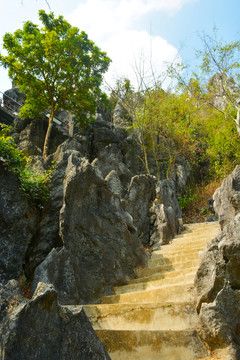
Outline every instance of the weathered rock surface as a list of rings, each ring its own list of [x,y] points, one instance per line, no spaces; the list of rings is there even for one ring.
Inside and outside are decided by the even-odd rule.
[[[19,190],[16,178],[0,167],[0,228],[0,246],[1,250],[0,269],[0,281],[5,284],[9,279],[18,279],[23,273],[29,281],[33,280],[30,302],[21,296],[15,282],[11,285],[4,285],[4,289],[9,293],[9,301],[3,300],[1,324],[5,325],[1,337],[6,359],[16,359],[14,349],[18,349],[19,359],[26,357],[28,351],[34,360],[34,354],[38,354],[38,359],[57,358],[108,359],[96,350],[83,355],[73,345],[83,341],[84,333],[92,332],[84,324],[84,313],[75,314],[61,305],[66,304],[85,304],[98,302],[103,295],[111,294],[113,286],[127,283],[128,279],[135,277],[135,267],[145,264],[147,255],[141,243],[149,244],[150,232],[150,220],[149,208],[155,197],[155,180],[153,176],[143,175],[144,167],[140,159],[141,150],[138,145],[132,146],[134,135],[128,135],[126,131],[100,119],[87,129],[76,134],[71,138],[67,138],[55,129],[52,134],[51,156],[43,163],[41,155],[46,125],[45,120],[38,119],[32,120],[15,118],[12,136],[26,154],[31,156],[33,168],[40,172],[55,160],[56,166],[51,186],[51,197],[43,210],[39,211],[26,200]],[[169,188],[166,196],[160,193],[165,190],[159,187],[159,197],[164,198],[168,215],[173,207]],[[39,333],[40,321],[36,318],[36,325],[30,323],[30,318],[35,314],[42,318],[45,335]],[[43,293],[39,293],[39,286],[42,282],[46,284]],[[45,344],[42,350],[36,348],[40,342]],[[6,314],[4,309],[8,309],[8,303],[14,305]],[[81,349],[90,349],[86,343]],[[8,286],[15,288],[9,291]],[[2,293],[2,299],[7,297]],[[54,357],[50,351],[55,351]],[[63,338],[64,331],[67,336]]]
[[[155,187],[156,180],[153,176],[141,175],[133,176],[127,193],[125,197],[125,209],[130,213],[133,218],[133,223],[137,230],[137,234],[142,243],[148,244],[150,239],[150,215],[149,211],[151,204],[155,197],[156,192]]]
[[[150,240],[150,244],[155,250],[162,244],[166,244],[177,234],[181,232],[182,218],[182,213],[177,200],[175,186],[173,180],[163,180],[157,183],[156,192],[156,197],[154,201],[150,210],[151,216],[151,221],[152,227]]]
[[[36,235],[38,227],[39,217],[38,211],[36,209],[27,199],[19,188],[20,184],[16,176],[8,172],[7,168],[0,163],[0,245],[0,283],[4,283],[13,278],[18,279],[23,272],[23,268],[28,248]]]
[[[86,158],[79,158],[73,154],[69,157],[64,186],[64,202],[61,210],[60,229],[64,248],[60,250],[53,250],[38,268],[35,273],[34,286],[42,279],[46,282],[54,285],[58,293],[59,301],[64,304],[74,304],[96,302],[100,300],[104,293],[111,293],[111,286],[120,283],[125,283],[128,278],[134,276],[134,268],[145,263],[145,253],[137,237],[131,216],[122,208],[119,196],[113,193],[107,183],[95,170]]]
[[[124,106],[121,100],[119,100],[116,105],[115,109],[114,110],[113,117],[113,121],[114,125],[120,126],[121,125],[126,125],[126,122],[131,122],[132,120],[132,119],[129,113]]]
[[[48,122],[47,118],[26,119],[16,118],[13,124],[13,131],[12,136],[17,143],[19,148],[28,156],[37,155],[41,156],[42,154],[43,147],[45,135],[47,130]],[[58,146],[65,141],[68,137],[67,135],[62,133],[55,125],[52,129],[50,141],[50,153],[55,152]]]
[[[105,360],[110,359],[103,346],[93,330],[91,325],[82,309],[75,312],[58,305],[57,298],[57,294],[52,285],[47,285],[43,283],[39,283],[32,300],[28,301],[22,298],[16,281],[12,280],[5,287],[0,290],[1,319],[0,328],[1,341],[0,354],[1,359],[10,360],[23,360],[30,359],[43,360],[48,359],[65,360],[69,359],[73,360],[80,359]]]
[[[26,97],[24,93],[20,92],[20,91],[17,87],[13,87],[10,89],[5,91],[3,95],[3,99],[4,105],[14,111],[15,111],[21,107],[21,105],[23,105],[26,99]]]
[[[226,225],[221,233],[207,245],[207,248],[203,254],[200,266],[195,281],[197,291],[198,309],[202,323],[201,332],[202,336],[212,349],[229,346],[233,347],[235,359],[239,359],[240,351],[240,263],[240,213],[227,225]]]
[[[171,176],[171,180],[174,182],[174,186],[177,194],[180,194],[185,192],[188,179],[190,175],[191,169],[190,163],[182,156],[179,156],[176,160],[172,177]]]
[[[63,202],[63,179],[64,179],[69,157],[73,153],[79,156],[87,156],[88,152],[88,143],[86,137],[78,135],[68,139],[59,146],[54,154],[50,156],[48,162],[54,161],[56,165],[56,169],[53,174],[51,185],[51,196],[43,211],[39,220],[38,233],[31,243],[28,250],[25,268],[25,272],[28,278],[32,278],[36,267],[43,261],[53,248],[60,247],[63,245],[61,237],[59,235],[59,224],[60,212]],[[32,156],[33,161],[32,161],[34,169],[40,172],[44,168],[44,164],[40,161],[38,156]]]
[[[67,281],[69,294],[61,292],[61,298],[64,304],[74,298],[74,303],[81,301],[86,302],[96,301],[104,294],[111,293],[111,286],[117,283],[124,283],[129,276],[134,276],[133,267],[143,262],[143,249],[139,250],[140,243],[149,244],[151,235],[151,245],[155,244],[161,237],[161,242],[166,242],[179,231],[179,223],[180,211],[177,207],[174,187],[162,185],[158,190],[159,197],[163,198],[164,207],[161,212],[156,207],[156,219],[155,225],[158,235],[153,242],[152,227],[149,211],[155,192],[154,177],[141,174],[144,170],[139,154],[140,148],[132,146],[134,135],[130,135],[124,130],[100,119],[87,129],[67,139],[55,128],[52,134],[52,153],[49,157],[47,163],[42,162],[41,154],[46,125],[45,120],[41,119],[17,119],[14,122],[13,137],[26,154],[31,154],[33,168],[40,172],[54,160],[57,166],[51,184],[52,193],[47,205],[36,220],[37,224],[25,250],[24,260],[19,260],[28,279],[32,279],[36,268],[40,266],[35,275],[34,289],[37,285],[36,281],[41,281],[41,276],[53,282],[58,292],[58,280],[52,281],[53,275],[46,276],[47,268],[51,271],[52,255],[59,258],[65,265],[66,271],[75,274],[72,282]],[[76,186],[76,195],[73,189],[70,195],[78,198],[78,202],[83,204],[79,212],[82,218],[80,225],[77,216],[71,230],[73,237],[79,238],[79,245],[84,237],[91,238],[92,248],[96,248],[96,264],[101,263],[102,270],[90,269],[77,275],[78,263],[81,259],[83,270],[87,262],[91,263],[91,259],[87,260],[83,248],[73,262],[70,252],[74,254],[80,250],[78,245],[74,251],[74,245],[68,245],[66,238],[67,231],[71,217],[61,225],[61,236],[59,235],[60,227],[60,211],[63,206],[64,210],[63,214],[74,211],[70,201],[64,197],[63,179],[69,178],[69,170],[68,163],[70,158],[75,160],[74,166],[80,174],[78,180],[71,187]],[[59,270],[54,266],[58,279],[63,276],[60,264],[57,260]],[[98,204],[93,212],[91,203],[93,193]],[[104,252],[103,258],[115,259],[116,265],[112,259],[110,264],[101,258],[100,252]],[[94,225],[92,214],[95,210],[99,214]],[[114,236],[117,245],[107,245]],[[90,228],[88,223],[91,219],[92,222]],[[104,269],[107,263],[108,271]],[[94,243],[101,244],[95,247]],[[105,227],[110,227],[106,232]],[[88,162],[88,166],[83,165]]]
[[[218,215],[221,228],[222,229],[240,212],[240,167],[238,164],[234,170],[228,177],[224,179],[221,185],[215,192],[213,196],[214,202],[214,207],[215,211]]]

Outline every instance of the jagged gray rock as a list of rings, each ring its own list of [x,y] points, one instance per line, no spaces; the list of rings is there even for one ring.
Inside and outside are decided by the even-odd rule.
[[[202,255],[202,259],[196,276],[195,283],[197,291],[198,310],[200,313],[201,325],[201,333],[203,337],[212,349],[229,346],[233,346],[235,352],[239,354],[240,348],[240,311],[240,265],[240,213],[227,225],[226,225],[221,233],[207,245],[207,248]],[[236,356],[236,359],[240,358]]]
[[[240,212],[240,167],[238,164],[234,170],[228,177],[224,179],[221,185],[215,192],[213,196],[214,204],[213,204],[215,211],[218,215],[221,228],[222,229],[232,220],[234,219],[235,215]]]
[[[35,237],[37,233],[39,218],[39,213],[35,207],[28,200],[20,189],[20,183],[17,176],[8,172],[7,167],[3,166],[3,164],[0,160],[0,244],[0,283],[4,283],[13,278],[18,279],[23,272],[23,268],[26,260],[26,256],[28,248]]]
[[[182,213],[177,200],[175,186],[173,180],[162,180],[157,183],[156,192],[156,197],[150,209],[151,221],[151,231],[150,244],[155,250],[162,244],[167,244],[169,240],[173,239],[175,235],[181,232],[182,222]]]
[[[0,357],[6,360],[23,360],[30,359],[43,360],[48,359],[65,360],[69,359],[74,360],[80,359],[93,360],[111,360],[99,339],[97,337],[82,308],[75,311],[58,305],[57,298],[57,294],[52,285],[47,285],[43,283],[39,283],[33,298],[29,301],[21,297],[16,281],[11,281],[5,287],[0,290],[1,319],[0,332],[1,340]]]
[[[103,178],[107,177],[111,171],[115,170],[121,182],[122,186],[121,196],[124,196],[130,184],[131,179],[133,174],[124,163],[122,158],[121,149],[111,144],[97,153],[97,157],[91,162],[94,167]]]
[[[8,108],[13,111],[19,110],[20,108],[24,103],[26,99],[26,95],[19,90],[18,87],[14,86],[10,89],[5,91],[3,95],[3,104]]]
[[[183,156],[179,156],[176,160],[174,167],[173,173],[171,177],[171,179],[174,183],[175,188],[175,192],[178,194],[184,193],[186,189],[187,182],[191,172],[191,168],[190,164]]]
[[[112,125],[107,122],[103,121],[96,121],[92,126],[93,133],[92,134],[93,138],[92,141],[93,149],[92,149],[94,154],[96,154],[107,146],[111,144],[119,144],[119,140],[115,133],[112,129]]]
[[[115,195],[119,195],[120,199],[122,197],[123,193],[123,188],[120,180],[116,170],[111,170],[107,176],[106,175],[105,181],[107,181],[109,186],[111,190]]]
[[[132,122],[132,119],[129,113],[125,107],[124,106],[121,100],[119,100],[116,105],[113,114],[113,124],[117,126],[126,125],[128,121],[129,122]]]
[[[38,155],[42,155],[43,146],[48,124],[48,118],[43,118],[27,119],[15,118],[13,125],[13,131],[11,135],[18,144],[18,148],[22,150],[26,156]],[[50,147],[49,152],[54,153],[59,145],[65,141],[68,137],[67,134],[63,134],[55,125],[51,132],[50,143]]]
[[[139,238],[143,244],[148,244],[150,239],[150,217],[149,210],[151,203],[154,199],[156,194],[155,187],[156,180],[153,176],[143,175],[137,175],[132,178],[128,191],[125,197],[125,203],[124,208],[130,213],[133,218],[134,225],[137,229],[137,234]]]
[[[145,253],[139,241],[131,218],[123,209],[119,196],[114,194],[105,180],[99,176],[87,159],[75,157],[73,153],[69,158],[64,185],[64,202],[61,211],[60,230],[64,248],[59,251],[52,251],[39,267],[35,270],[34,287],[42,279],[54,285],[58,293],[59,301],[64,304],[73,304],[98,302],[103,295],[111,292],[111,286],[121,283],[125,283],[128,278],[134,276],[134,268],[145,263]],[[57,270],[55,264],[59,264]]]
[[[70,138],[65,141],[57,148],[56,152],[49,156],[48,161],[49,165],[53,161],[56,165],[56,169],[53,174],[50,186],[51,190],[51,196],[42,213],[39,221],[37,234],[29,246],[27,254],[27,260],[25,266],[25,272],[28,278],[32,278],[36,267],[43,261],[53,248],[60,247],[63,245],[62,240],[59,235],[59,222],[60,212],[63,202],[63,182],[68,162],[69,156],[74,153],[78,156],[88,156],[88,149],[89,145],[87,137],[83,135],[76,135],[72,138]],[[39,160],[43,158],[35,155],[32,157],[35,170],[41,172],[45,165]]]
[[[144,170],[140,157],[141,150],[135,143],[135,148],[131,147],[133,136],[129,136],[125,130],[100,120],[85,130],[75,134],[72,138],[63,137],[57,130],[53,132],[51,154],[45,163],[41,160],[42,142],[46,125],[41,119],[34,120],[17,118],[14,122],[13,137],[26,154],[31,154],[33,167],[40,172],[54,160],[57,166],[53,178],[51,188],[51,197],[41,213],[33,207],[32,219],[28,225],[31,236],[27,240],[18,258],[17,271],[6,277],[5,282],[12,277],[18,279],[23,271],[29,281],[34,277],[32,284],[31,301],[21,299],[16,312],[21,320],[24,329],[28,327],[29,305],[30,313],[42,311],[42,296],[52,304],[50,317],[46,316],[46,321],[55,321],[51,314],[56,311],[55,296],[61,304],[73,304],[99,302],[103,295],[111,294],[113,286],[126,283],[128,279],[135,276],[134,268],[145,264],[147,255],[139,239],[149,242],[149,206],[154,197],[155,189],[153,177],[141,174]],[[20,323],[13,322],[13,336],[6,340],[12,347],[19,347],[25,353],[17,339]],[[69,309],[58,307],[60,317],[69,318],[69,326],[76,321]],[[43,281],[50,288],[43,295],[35,297],[34,292]],[[65,350],[61,349],[62,353],[71,356],[68,343]],[[68,337],[74,345],[74,330]],[[46,355],[52,346],[46,341]],[[31,334],[24,332],[27,337],[32,344]],[[56,322],[61,327],[62,321],[57,318]],[[52,283],[57,291],[51,290]],[[21,219],[19,226],[24,227]],[[6,271],[2,265],[1,272]],[[27,209],[24,204],[23,213]],[[23,233],[21,228],[19,235]],[[45,321],[45,315],[41,313]]]

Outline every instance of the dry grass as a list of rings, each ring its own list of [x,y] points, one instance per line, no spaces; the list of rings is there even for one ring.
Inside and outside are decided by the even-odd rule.
[[[210,183],[206,185],[207,184],[201,184],[197,189],[194,196],[192,201],[186,208],[183,213],[183,219],[184,223],[189,223],[204,222],[207,216],[211,214],[211,213],[208,209],[208,199],[213,195],[215,191],[221,184],[222,180],[215,180]]]

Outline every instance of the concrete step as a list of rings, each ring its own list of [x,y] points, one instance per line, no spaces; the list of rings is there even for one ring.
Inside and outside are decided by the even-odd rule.
[[[207,237],[206,235],[204,236],[195,236],[183,238],[176,238],[172,240],[171,244],[175,246],[182,245],[190,245],[203,244],[201,245],[205,247],[206,243],[210,241],[214,238],[215,238],[215,233],[214,231],[214,235]]]
[[[198,251],[202,251],[205,249],[205,245],[201,245],[196,244],[198,245],[192,247],[192,248],[185,249],[184,247],[180,248],[170,245],[171,246],[167,247],[169,245],[164,245],[160,250],[156,250],[152,252],[150,260],[164,256],[172,255],[172,256],[176,255],[180,255],[184,257],[188,256],[189,254],[198,253],[200,252]]]
[[[180,262],[175,262],[174,264],[170,262],[165,264],[159,265],[155,267],[137,268],[135,271],[138,277],[144,277],[154,275],[154,274],[167,272],[173,270],[177,270],[189,268],[194,267],[198,267],[199,263],[199,259],[195,259],[195,260],[184,261]]]
[[[215,238],[216,233],[214,232],[212,236],[206,236],[208,235],[202,236],[195,237],[195,236],[183,238],[179,238],[173,239],[171,243],[170,244],[177,246],[181,244],[182,245],[192,245],[201,244],[205,247],[208,242]]]
[[[202,238],[205,236],[209,237],[210,236],[214,235],[219,232],[219,227],[213,227],[215,228],[210,228],[195,230],[189,230],[185,232],[185,231],[179,234],[174,237],[174,240],[181,239],[191,238],[193,237],[198,238]]]
[[[114,292],[116,295],[125,293],[138,291],[149,290],[161,287],[167,285],[172,285],[183,284],[191,282],[193,283],[194,281],[195,276],[196,272],[191,272],[193,273],[183,274],[179,274],[179,276],[174,276],[161,279],[136,283],[129,284],[122,286],[114,287]]]
[[[125,303],[138,304],[155,303],[159,303],[164,304],[174,302],[189,302],[193,301],[194,292],[193,291],[193,281],[188,283],[175,285],[168,285],[160,287],[155,289],[139,291],[121,294],[116,295],[106,296],[102,298],[102,304]]]
[[[137,278],[129,281],[127,285],[114,287],[115,295],[102,297],[102,304],[94,305],[84,305],[83,307],[98,336],[103,343],[112,360],[182,360],[205,359],[209,358],[209,353],[199,337],[196,330],[200,324],[195,308],[194,300],[195,290],[193,284],[195,275],[199,265],[199,252],[205,249],[206,243],[215,237],[219,231],[219,225],[215,223],[201,224],[187,225],[185,232],[181,234],[168,245],[161,246],[160,250],[154,251],[149,259],[147,267],[136,269]]]
[[[173,266],[175,263],[179,263],[194,260],[199,260],[199,252],[197,251],[189,251],[184,257],[182,254],[176,253],[172,254],[170,253],[166,255],[162,254],[160,254],[152,259],[151,258],[148,262],[148,267],[157,267],[157,266],[171,263]]]
[[[217,230],[216,231],[220,229],[219,223],[217,222],[215,223],[203,225],[205,224],[200,224],[202,225],[193,224],[185,225],[183,230],[182,233],[183,234],[196,233],[196,234],[200,232],[205,232],[213,230]]]
[[[205,249],[205,247],[208,241],[202,242],[204,241],[196,241],[193,243],[181,243],[183,242],[169,244],[167,245],[162,245],[160,249],[159,250],[155,250],[153,253],[157,254],[161,253],[179,251],[189,251],[193,249],[195,250],[197,248]]]
[[[219,227],[219,222],[217,221],[213,221],[215,222],[208,222],[202,223],[204,222],[198,223],[196,223],[184,224],[184,229],[193,229],[204,228],[208,228]]]
[[[197,228],[195,229],[208,227],[210,228],[215,227],[219,227],[219,223],[218,221],[214,221],[212,222],[208,222],[194,223],[184,224],[184,229],[190,229]]]
[[[132,284],[142,283],[147,282],[164,279],[170,279],[176,276],[181,276],[179,275],[187,276],[191,273],[196,273],[198,266],[193,267],[184,269],[176,270],[172,270],[143,277],[137,277],[139,278],[129,280],[128,283],[129,285]]]
[[[198,335],[196,331],[192,330],[168,331],[146,331],[142,330],[138,331],[114,330],[96,330],[96,333],[104,345],[112,360],[117,360],[121,359],[128,360],[191,360],[206,357],[208,353],[204,345]]]
[[[169,303],[165,305],[157,304],[111,304],[89,305],[84,305],[83,308],[94,329],[94,330],[103,329],[108,330],[147,330],[181,330],[193,328],[196,328],[198,324],[198,319],[194,304],[195,303]]]
[[[192,224],[186,225],[184,227],[184,231],[180,234],[175,237],[176,238],[183,236],[190,236],[194,235],[195,236],[204,234],[204,236],[209,234],[212,232],[216,232],[217,234],[220,230],[220,227],[218,222],[214,222],[216,223],[200,224],[201,225],[196,224]]]

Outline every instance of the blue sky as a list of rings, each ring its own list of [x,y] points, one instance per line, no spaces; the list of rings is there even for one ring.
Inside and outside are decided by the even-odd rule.
[[[211,34],[214,25],[218,28],[220,36],[226,41],[237,40],[240,35],[240,23],[239,19],[240,9],[240,0],[235,0],[66,0],[48,0],[52,11],[57,15],[62,15],[73,25],[87,32],[89,36],[102,50],[106,51],[113,60],[105,81],[112,86],[117,78],[128,76],[137,87],[136,72],[140,72],[145,76],[149,76],[150,62],[154,70],[155,75],[162,74],[164,67],[163,63],[172,61],[181,48],[180,55],[184,63],[189,63],[193,66],[196,61],[195,51],[201,48],[202,44],[199,35],[203,32]],[[0,28],[0,42],[2,46],[2,38],[5,32],[12,32],[21,27],[24,21],[29,20],[38,23],[38,9],[49,11],[45,0],[11,0],[7,3],[2,4]],[[12,86],[5,70],[0,69],[0,92]]]

